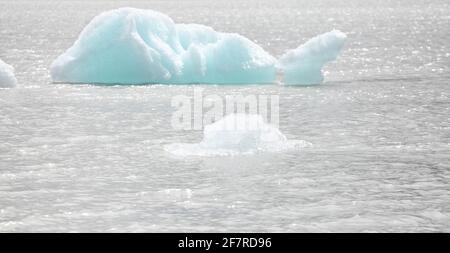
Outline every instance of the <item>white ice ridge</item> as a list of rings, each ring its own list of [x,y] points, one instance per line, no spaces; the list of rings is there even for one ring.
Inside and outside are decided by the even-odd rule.
[[[218,121],[205,127],[203,139],[200,143],[188,144],[190,143],[178,143],[166,145],[165,150],[177,156],[204,156],[227,155],[252,154],[259,152],[280,152],[307,147],[307,146],[312,145],[304,141],[296,140],[288,140],[285,135],[280,132],[278,128],[264,122],[263,118],[259,115],[245,114],[230,114]]]
[[[0,59],[0,88],[7,88],[16,86],[17,82],[16,78],[14,74],[14,68],[11,66],[7,64]]]
[[[325,63],[335,60],[339,54],[347,38],[345,34],[337,30],[333,30],[333,31],[317,36],[311,39],[304,44],[295,49],[290,50],[280,57],[278,67],[284,71],[284,84],[317,84],[323,82],[323,78],[322,69]]]
[[[325,34],[309,41],[306,45],[284,55],[281,62],[252,41],[238,34],[217,32],[210,27],[196,24],[175,24],[171,18],[164,14],[155,11],[130,8],[122,8],[101,13],[86,26],[73,46],[55,60],[50,68],[53,82],[120,84],[144,84],[148,83],[181,84],[197,83],[236,84],[276,83],[276,72],[285,69],[290,83],[303,84],[303,75],[307,75],[307,85],[312,80],[322,80],[322,72],[317,73],[318,68],[337,54],[342,45],[344,34],[337,31]],[[310,62],[314,66],[310,68],[319,78],[312,78],[305,65]],[[294,75],[297,65],[302,76]],[[305,59],[294,59],[296,55]],[[295,82],[294,77],[299,79]]]

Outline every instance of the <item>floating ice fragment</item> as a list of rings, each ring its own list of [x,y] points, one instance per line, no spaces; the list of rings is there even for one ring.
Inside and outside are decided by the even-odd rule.
[[[217,32],[210,27],[196,24],[175,24],[171,18],[164,14],[155,11],[130,8],[122,8],[102,13],[96,17],[86,26],[73,46],[55,60],[51,67],[51,75],[54,82],[83,83],[128,84],[162,83],[169,84],[211,83],[222,84],[240,84],[275,83],[277,71],[285,72],[289,83],[322,82],[321,68],[325,62],[334,59],[342,46],[345,34],[335,31],[312,39],[304,45],[284,55],[280,63],[257,44],[238,34]]]
[[[174,189],[170,188],[172,189],[167,189],[159,191],[158,193],[165,195],[164,197],[169,197],[173,199],[190,199],[192,196],[192,190],[190,189],[180,189],[176,188]]]
[[[0,88],[5,88],[12,87],[16,86],[17,82],[17,81],[14,74],[14,68],[11,66],[7,64],[0,59]]]
[[[175,155],[182,156],[202,156],[225,155],[252,154],[258,152],[281,152],[306,147],[312,144],[302,141],[290,141],[275,127],[264,122],[263,118],[259,115],[239,114],[230,114],[218,121],[205,127],[203,140],[199,143],[192,144],[180,143],[166,145],[165,150]]]
[[[346,35],[338,30],[333,30],[333,31],[319,35],[309,40],[304,44],[295,49],[290,50],[281,56],[278,67],[284,71],[284,84],[318,84],[323,82],[323,78],[322,69],[325,63],[335,60],[339,54],[346,40]]]

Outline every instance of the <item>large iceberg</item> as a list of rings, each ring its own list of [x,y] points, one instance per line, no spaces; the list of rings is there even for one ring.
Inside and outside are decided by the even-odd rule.
[[[278,60],[252,41],[238,34],[217,32],[209,27],[196,24],[175,24],[171,18],[161,13],[155,11],[130,8],[122,8],[105,12],[97,16],[86,26],[73,46],[55,60],[51,67],[51,75],[54,82],[120,84],[139,84],[152,83],[175,84],[204,83],[235,83],[239,84],[254,83],[276,83],[277,70],[283,72],[284,65],[290,74],[293,70],[292,55],[298,55],[289,53],[282,57],[284,64],[279,64]],[[310,61],[314,63],[324,62],[324,57],[318,52],[307,55],[306,61]],[[330,54],[327,50],[335,51],[338,46],[334,47],[330,45],[314,47],[310,45],[311,50],[324,50],[322,54]],[[304,52],[298,57],[304,57]],[[305,71],[303,66],[300,71]],[[317,43],[323,43],[320,39]]]
[[[72,47],[56,59],[51,68],[52,79],[57,82],[110,83],[138,84],[145,83],[271,83],[275,78],[275,69],[276,59],[266,52],[259,46],[244,37],[237,34],[219,33],[209,27],[193,24],[176,24],[167,15],[151,10],[142,10],[130,8],[123,8],[103,13],[96,17],[88,24]]]
[[[166,145],[165,150],[177,156],[197,156],[228,155],[251,154],[259,152],[279,152],[303,148],[311,145],[310,143],[299,140],[288,140],[285,135],[280,132],[278,128],[264,122],[263,118],[259,115],[238,113],[228,115],[216,122],[205,127],[203,139],[200,143],[177,143]]]
[[[14,68],[11,66],[7,64],[0,59],[0,88],[7,88],[16,86],[17,82],[17,81],[14,74]]]

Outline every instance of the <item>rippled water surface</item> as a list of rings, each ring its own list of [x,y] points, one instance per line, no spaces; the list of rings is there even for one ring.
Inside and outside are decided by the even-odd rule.
[[[0,231],[181,231],[296,232],[341,231],[351,232],[372,231],[388,232],[397,231],[450,231],[450,5],[446,0],[420,1],[333,1],[190,1],[0,1],[0,58],[14,66],[19,83],[18,89],[0,89]],[[171,99],[177,95],[193,96],[193,87],[180,85],[112,86],[53,84],[49,76],[49,64],[72,44],[83,27],[99,12],[124,6],[154,9],[168,14],[177,22],[206,24],[220,31],[239,33],[255,41],[276,57],[315,35],[337,28],[348,34],[348,41],[341,56],[325,68],[325,83],[320,86],[301,87],[277,85],[217,86],[197,85],[207,94],[280,95],[280,130],[290,139],[305,140],[313,145],[300,151],[219,157],[177,157],[165,151],[164,146],[171,143],[201,141],[202,131],[177,131],[169,125],[172,114]]]

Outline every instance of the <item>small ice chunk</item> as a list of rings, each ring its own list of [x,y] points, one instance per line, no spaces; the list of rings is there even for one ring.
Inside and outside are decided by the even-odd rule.
[[[0,88],[6,88],[13,87],[17,85],[17,80],[14,74],[14,69],[12,66],[7,64],[0,59]]]
[[[333,30],[333,31],[319,35],[311,39],[304,44],[295,49],[287,51],[279,60],[278,68],[280,68],[284,73],[284,84],[301,84],[305,85],[314,84],[319,84],[323,82],[322,66],[323,67],[325,63],[335,60],[339,54],[347,38],[345,34],[337,30]]]
[[[286,136],[280,132],[278,128],[264,122],[263,118],[259,115],[245,114],[230,114],[218,121],[205,127],[203,139],[200,143],[192,144],[179,143],[177,144],[170,144],[165,146],[166,151],[179,156],[188,156],[192,155],[196,156],[225,155],[252,154],[258,152],[280,152],[298,148],[302,148],[311,145],[304,141],[291,141],[287,140]]]
[[[287,139],[278,129],[271,125],[265,123],[263,119],[260,115],[236,114],[231,114],[213,124],[206,126],[204,130],[204,136],[200,145],[205,148],[214,149],[229,149],[244,152],[250,150],[264,148],[273,144],[277,144],[281,142],[285,142]]]
[[[157,192],[163,195],[163,197],[167,198],[168,197],[172,199],[190,199],[192,196],[192,190],[190,189],[185,189],[172,188],[163,190]]]

